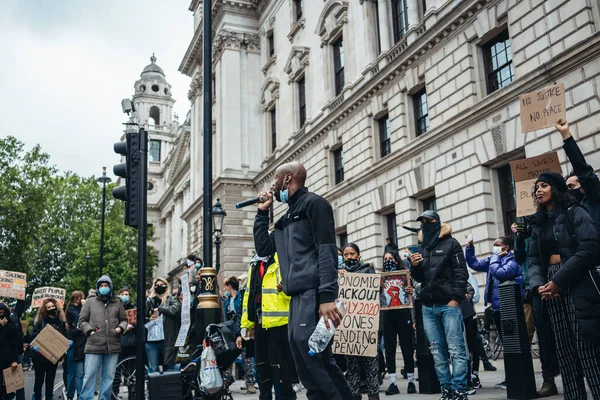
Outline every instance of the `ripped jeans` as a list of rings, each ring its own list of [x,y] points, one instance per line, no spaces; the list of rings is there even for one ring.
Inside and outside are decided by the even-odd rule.
[[[430,350],[433,355],[436,373],[439,381],[443,388],[450,389],[462,392],[467,391],[467,381],[468,365],[465,341],[463,333],[463,321],[461,308],[444,305],[438,306],[423,306],[423,325],[425,333],[430,344]],[[452,364],[452,375],[450,371],[450,361]]]

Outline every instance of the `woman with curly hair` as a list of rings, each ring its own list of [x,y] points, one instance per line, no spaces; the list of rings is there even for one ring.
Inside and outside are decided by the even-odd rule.
[[[547,305],[555,339],[560,372],[563,380],[564,399],[586,399],[584,380],[585,375],[594,399],[600,399],[600,345],[598,339],[598,313],[600,309],[600,301],[591,272],[596,264],[600,242],[595,224],[583,207],[570,204],[565,180],[561,175],[554,173],[543,173],[537,179],[533,193],[539,219],[532,233],[529,253],[530,261],[530,287]]]
[[[39,308],[34,323],[32,335],[32,341],[47,325],[51,326],[67,338],[66,317],[60,304],[55,298],[48,298],[43,300],[42,304]],[[38,347],[34,346],[33,362],[35,371],[34,390],[34,399],[42,400],[42,387],[45,382],[45,395],[46,399],[53,399],[54,384],[58,363],[54,364],[38,352]]]

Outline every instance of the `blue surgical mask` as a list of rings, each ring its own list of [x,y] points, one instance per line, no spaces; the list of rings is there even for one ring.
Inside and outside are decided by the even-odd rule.
[[[338,266],[340,269],[343,263],[343,257],[340,255],[338,255]]]
[[[283,203],[287,203],[289,199],[289,189],[283,189],[283,187],[285,183],[282,183],[281,189],[277,192],[275,194],[276,199],[281,202]],[[288,185],[289,187],[289,182]]]
[[[108,287],[100,287],[98,291],[101,294],[99,295],[105,296],[109,294],[110,292],[110,288]]]
[[[120,298],[123,303],[125,304],[129,302],[129,296],[121,296]]]
[[[202,264],[200,263],[196,263],[195,265],[196,269],[200,269],[202,266]]]

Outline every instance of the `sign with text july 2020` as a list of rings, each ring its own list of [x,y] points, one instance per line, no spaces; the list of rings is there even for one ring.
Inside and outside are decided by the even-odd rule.
[[[536,212],[536,207],[534,203],[533,192],[536,180],[542,173],[549,172],[554,172],[562,175],[562,171],[557,152],[552,152],[535,157],[528,158],[510,162],[512,172],[515,183],[515,192],[517,208],[517,217],[532,215]]]
[[[520,103],[520,114],[521,118],[522,132],[525,133],[554,126],[555,122],[559,119],[566,120],[566,104],[564,83],[556,85],[533,92],[520,95],[519,99]]]
[[[27,278],[25,273],[10,271],[0,270],[0,297],[13,298],[19,300],[25,300],[26,289],[27,283]]]
[[[340,325],[335,332],[333,347],[333,353],[343,355],[372,357],[377,355],[380,304],[379,300],[380,286],[380,274],[359,274],[344,272],[338,277],[339,289],[339,299],[344,302],[347,312]]]
[[[51,298],[55,299],[64,307],[66,293],[65,289],[50,287],[42,287],[35,289],[32,298],[32,307],[37,308],[41,306],[44,299]]]

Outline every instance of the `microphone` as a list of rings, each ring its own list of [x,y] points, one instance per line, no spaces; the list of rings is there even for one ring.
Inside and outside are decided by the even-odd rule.
[[[268,199],[267,195],[262,197],[258,197],[250,199],[245,200],[241,202],[234,204],[237,209],[256,204],[266,201]]]

